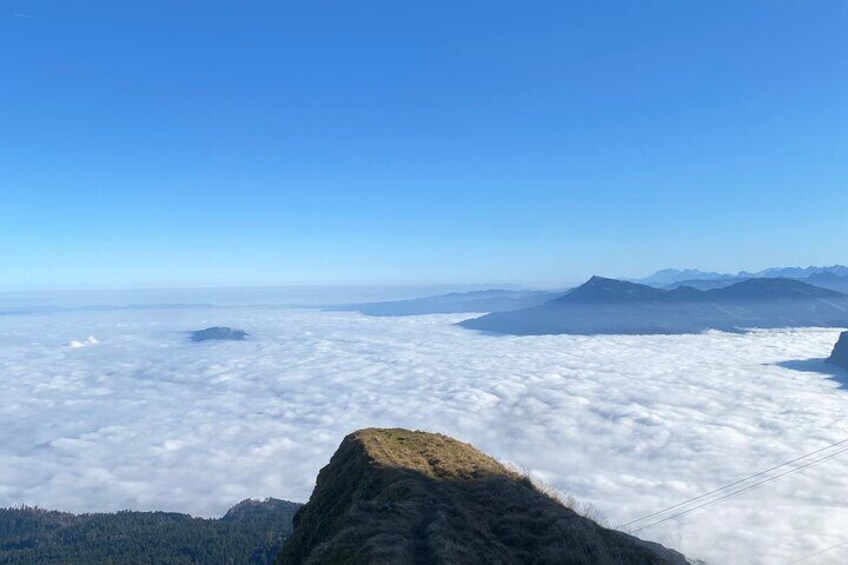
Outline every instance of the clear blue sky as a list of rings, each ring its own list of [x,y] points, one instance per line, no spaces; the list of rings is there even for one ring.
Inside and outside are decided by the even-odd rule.
[[[49,288],[196,285],[513,282],[555,285],[590,275],[635,276],[668,266],[732,269],[848,262],[848,1],[449,1],[124,1],[8,0],[0,12],[0,288]]]

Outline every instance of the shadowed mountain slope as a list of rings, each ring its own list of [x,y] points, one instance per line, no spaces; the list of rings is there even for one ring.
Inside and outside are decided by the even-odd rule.
[[[661,287],[667,289],[672,289],[683,286],[689,286],[701,290],[708,290],[726,287],[741,282],[754,278],[787,278],[803,282],[814,286],[844,293],[848,293],[848,275],[840,275],[843,267],[831,267],[835,271],[825,270],[817,272],[803,278],[748,275],[744,276],[728,276],[721,278],[706,278],[679,280]]]
[[[788,279],[762,278],[759,280],[791,280],[800,282],[817,287],[844,293],[848,292],[848,277],[844,277],[828,272],[822,272],[803,279]],[[733,278],[703,280],[689,280],[676,282],[665,287],[665,289],[674,289],[679,287],[688,286],[700,290],[710,290],[723,288],[753,279],[746,277],[735,277]]]
[[[808,284],[798,280],[775,278],[748,279],[725,287],[704,291],[684,286],[666,290],[639,284],[594,276],[585,284],[556,299],[541,305],[510,312],[499,312],[460,322],[463,327],[497,333],[522,335],[557,334],[669,334],[696,333],[711,329],[737,331],[752,328],[794,327],[808,326],[837,327],[848,326],[848,295]]]
[[[820,287],[845,293],[848,293],[848,275],[841,276],[830,272],[823,272],[815,274],[804,280],[809,283]]]
[[[327,466],[322,469],[309,502],[296,515],[294,532],[277,560],[277,564],[466,564],[516,564],[520,563],[559,564],[686,564],[685,558],[676,552],[597,525],[534,488],[530,481],[470,446],[443,435],[397,429],[366,429],[347,435]]]
[[[848,369],[848,332],[843,332],[840,337],[831,355],[826,362]]]
[[[833,299],[848,298],[847,296],[839,292],[815,286],[799,280],[783,278],[759,278],[755,279],[749,279],[721,288],[710,290],[705,293],[708,298],[716,301],[745,299],[760,300],[795,300],[818,299]]]

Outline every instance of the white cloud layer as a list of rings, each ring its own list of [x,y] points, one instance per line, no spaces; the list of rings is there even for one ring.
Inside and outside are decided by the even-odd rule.
[[[31,504],[71,511],[104,511],[128,508],[185,511],[200,515],[218,515],[241,498],[270,496],[303,501],[309,497],[316,475],[346,433],[364,426],[399,426],[443,432],[473,443],[490,454],[527,468],[548,483],[598,507],[614,525],[644,515],[848,436],[848,395],[835,378],[813,371],[818,362],[792,362],[826,357],[839,332],[831,330],[763,331],[744,335],[491,337],[451,326],[463,316],[368,318],[358,314],[246,309],[74,312],[50,315],[0,316],[0,505]],[[848,455],[807,470],[685,518],[639,533],[711,563],[781,564],[845,540],[848,529]],[[191,343],[183,332],[213,325],[230,325],[250,332],[249,341]],[[844,549],[816,557],[816,564],[844,563]],[[98,337],[98,347],[67,347],[89,333]]]

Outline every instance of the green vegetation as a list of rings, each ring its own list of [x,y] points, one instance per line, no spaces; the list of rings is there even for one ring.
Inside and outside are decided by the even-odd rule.
[[[522,476],[509,470],[495,459],[479,451],[472,446],[442,434],[407,430],[398,428],[390,429],[380,429],[370,428],[354,433],[374,465],[414,470],[433,478],[448,479],[470,479],[488,476],[508,476],[519,480]]]
[[[65,565],[150,564],[188,565],[193,564],[267,564],[272,562],[291,532],[292,517],[300,505],[282,500],[268,499],[264,501],[245,500],[232,509],[221,519],[205,519],[177,513],[124,511],[110,514],[87,514],[79,515],[26,507],[0,510],[0,564],[61,564]]]

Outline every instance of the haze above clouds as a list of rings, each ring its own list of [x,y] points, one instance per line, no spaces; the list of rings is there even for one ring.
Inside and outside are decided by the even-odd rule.
[[[305,502],[318,472],[346,433],[364,426],[400,426],[444,432],[474,444],[497,457],[526,467],[538,478],[599,508],[613,526],[681,501],[848,436],[848,398],[838,378],[814,371],[835,342],[839,331],[818,329],[679,336],[597,336],[491,337],[454,327],[461,315],[377,319],[349,313],[234,308],[221,309],[73,312],[0,318],[0,505],[31,504],[76,512],[155,508],[215,516],[243,498],[272,496]],[[843,541],[848,511],[835,504],[848,487],[847,461],[838,458],[683,519],[639,533],[713,563],[782,563]],[[249,331],[250,341],[192,344],[183,332],[213,325],[228,325]],[[820,557],[817,563],[840,563],[838,552]]]

